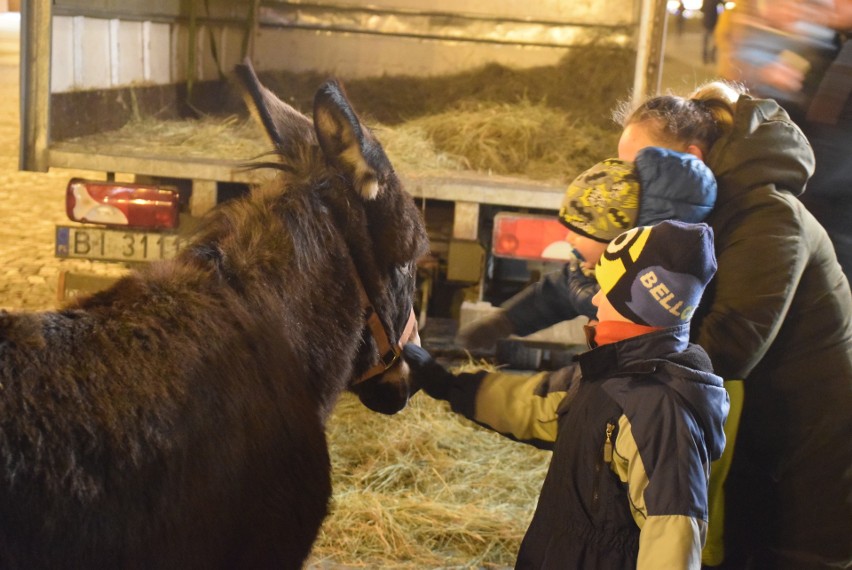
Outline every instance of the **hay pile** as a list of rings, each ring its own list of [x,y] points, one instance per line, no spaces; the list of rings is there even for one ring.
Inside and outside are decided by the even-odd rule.
[[[616,102],[627,97],[632,84],[635,52],[592,44],[569,51],[554,65],[525,68],[517,68],[491,63],[461,73],[431,76],[389,75],[359,79],[342,77],[348,95],[358,112],[384,124],[395,125],[413,120],[419,117],[440,114],[466,102],[476,102],[485,104],[515,103],[524,99],[549,106],[586,119],[600,126],[610,126],[611,111]],[[315,89],[327,78],[327,74],[313,71],[305,72],[270,71],[258,73],[262,83],[284,100],[303,112],[311,110]]]
[[[415,172],[424,174],[468,170],[469,164],[465,158],[451,152],[442,152],[437,148],[435,143],[430,137],[424,126],[412,122],[398,125],[393,127],[380,124],[372,124],[371,129],[382,144],[396,171],[402,173],[410,173]]]
[[[407,408],[395,416],[387,417],[366,410],[351,393],[344,395],[329,424],[329,438],[333,467],[334,494],[331,515],[325,522],[312,554],[311,567],[384,568],[420,570],[430,568],[495,568],[511,566],[532,515],[551,454],[504,438],[450,412],[448,406],[421,393],[414,397]]]
[[[431,77],[395,76],[344,80],[347,92],[359,114],[377,133],[398,171],[404,174],[424,174],[457,170],[522,177],[563,184],[599,160],[614,155],[620,130],[610,119],[613,106],[627,96],[632,79],[634,55],[631,51],[591,45],[569,53],[556,65],[519,70],[492,63],[462,74]],[[120,130],[66,140],[66,144],[81,145],[86,151],[137,156],[248,161],[271,149],[259,127],[248,118],[209,116],[192,120],[159,120],[149,117],[134,118]],[[261,82],[300,111],[310,114],[315,90],[327,77],[319,72],[261,72]]]
[[[481,172],[523,177],[560,183],[570,180],[594,163],[615,153],[620,128],[611,121],[611,112],[618,102],[626,98],[632,83],[635,54],[631,51],[591,45],[567,53],[557,65],[519,69],[492,63],[465,73],[434,77],[390,76],[344,81],[348,95],[363,119],[380,129],[378,134],[399,171],[465,168]],[[261,81],[282,98],[298,109],[309,111],[315,89],[327,77],[317,72],[270,72],[261,74]],[[387,131],[400,131],[394,138],[410,138],[429,151],[422,154],[397,153],[387,140]]]
[[[69,139],[63,143],[73,145],[78,144],[83,145],[87,152],[119,155],[182,158],[218,159],[228,161],[253,158],[270,150],[271,145],[263,135],[253,119],[234,115],[224,117],[210,116],[192,120],[160,120],[149,116],[133,119],[117,130]]]
[[[470,103],[459,105],[456,109],[432,116],[425,116],[405,124],[421,128],[438,153],[443,153],[472,170],[493,174],[521,176],[538,180],[562,181],[573,178],[585,169],[614,152],[616,141],[612,133],[587,121],[580,121],[570,115],[541,103],[536,104],[525,99],[515,103]]]

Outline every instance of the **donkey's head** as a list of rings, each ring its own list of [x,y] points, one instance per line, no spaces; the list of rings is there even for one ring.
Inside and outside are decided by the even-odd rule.
[[[341,279],[354,284],[351,293],[354,308],[358,311],[362,338],[348,386],[372,410],[390,414],[401,410],[416,390],[408,380],[408,367],[400,356],[402,346],[407,342],[420,342],[413,310],[417,259],[428,251],[428,240],[420,213],[410,195],[405,192],[386,154],[370,130],[362,124],[338,82],[331,80],[322,85],[314,97],[313,121],[285,103],[260,84],[247,60],[237,71],[250,99],[249,106],[263,124],[285,165],[304,165],[320,160],[332,175],[324,177],[323,185],[331,188],[331,215],[346,244],[345,258],[340,263]],[[306,166],[302,172],[297,166],[289,174],[296,179],[313,176],[316,169]],[[293,144],[294,139],[308,143]]]

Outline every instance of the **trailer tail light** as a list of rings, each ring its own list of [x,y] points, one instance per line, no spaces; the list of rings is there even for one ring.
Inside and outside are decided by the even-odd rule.
[[[110,181],[91,181],[75,178],[70,181],[66,190],[66,213],[71,220],[109,225],[156,229],[172,229],[178,225],[179,197],[177,190],[150,185],[126,183]]]
[[[559,221],[556,217],[502,212],[495,215],[492,239],[492,253],[496,256],[532,260],[567,260],[572,258],[572,248],[565,240],[568,231]]]

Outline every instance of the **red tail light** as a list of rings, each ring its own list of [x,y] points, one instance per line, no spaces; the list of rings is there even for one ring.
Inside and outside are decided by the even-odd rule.
[[[178,226],[179,198],[177,191],[151,185],[124,183],[108,181],[89,181],[81,179],[73,179],[69,182],[66,192],[66,213],[71,220],[109,225],[159,229],[171,229]]]
[[[572,248],[565,240],[568,230],[554,217],[536,215],[501,212],[495,216],[492,240],[492,251],[495,256],[535,260],[566,260],[572,257]]]

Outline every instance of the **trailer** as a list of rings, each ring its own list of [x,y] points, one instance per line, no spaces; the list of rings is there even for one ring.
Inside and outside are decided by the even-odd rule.
[[[98,180],[70,180],[65,196],[70,220],[56,229],[56,255],[135,263],[167,258],[179,249],[182,233],[210,208],[263,182],[263,172],[243,168],[252,153],[252,133],[242,133],[248,145],[244,150],[196,149],[133,126],[142,122],[246,113],[227,78],[236,63],[248,56],[260,74],[289,73],[339,77],[346,83],[391,76],[409,76],[429,80],[493,65],[514,69],[533,69],[555,64],[568,53],[583,53],[591,43],[631,55],[633,97],[659,92],[667,3],[661,0],[542,0],[531,4],[504,0],[376,0],[368,5],[352,0],[32,0],[22,5],[20,169],[35,171],[63,168],[104,173]],[[504,211],[550,215],[560,207],[564,184],[479,171],[403,168],[397,167],[409,191],[423,206],[433,245],[433,262],[424,271],[421,319],[430,311],[457,317],[461,302],[498,302],[512,290],[488,285],[504,277],[518,286],[536,272],[548,270],[554,259],[504,256],[503,270],[494,270],[492,236],[494,215]],[[67,275],[63,293],[85,289],[85,279]],[[130,213],[131,203],[144,203],[157,212],[142,220],[141,208]],[[124,194],[112,196],[113,206],[98,206],[98,192]],[[238,120],[222,128],[245,128]]]

